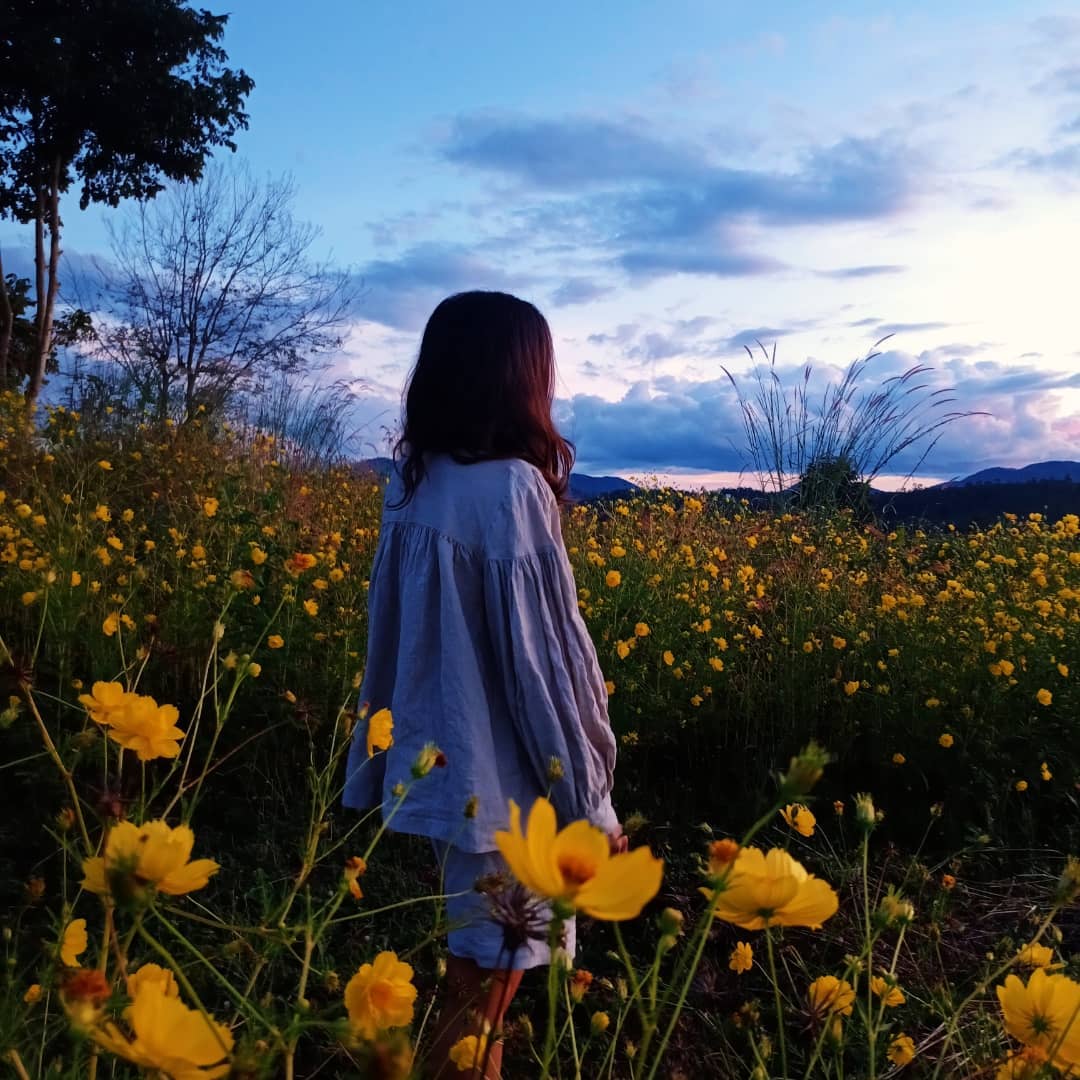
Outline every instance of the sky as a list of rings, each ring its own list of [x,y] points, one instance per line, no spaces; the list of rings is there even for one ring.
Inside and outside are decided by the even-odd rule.
[[[687,484],[730,482],[749,466],[733,378],[746,389],[752,361],[743,347],[775,349],[776,373],[793,386],[809,363],[818,388],[887,336],[865,374],[871,389],[919,365],[926,390],[953,388],[951,410],[974,413],[947,426],[915,475],[926,483],[987,467],[1080,456],[1080,365],[1075,264],[1080,246],[1080,12],[1074,4],[1019,0],[737,4],[706,0],[522,4],[313,0],[302,11],[278,0],[232,0],[224,47],[255,80],[238,154],[258,173],[291,173],[297,186],[296,215],[321,227],[320,248],[354,272],[361,293],[337,371],[365,381],[358,414],[367,446],[382,450],[427,316],[443,296],[468,288],[501,288],[535,302],[551,322],[560,373],[556,414],[585,472],[678,476]],[[69,258],[107,250],[103,209],[79,212],[72,197],[65,215],[65,247]],[[908,451],[886,471],[906,475],[920,456]],[[21,238],[0,226],[5,251]]]

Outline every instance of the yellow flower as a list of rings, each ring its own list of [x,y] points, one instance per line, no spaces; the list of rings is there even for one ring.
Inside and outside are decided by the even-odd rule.
[[[674,664],[674,654],[669,650],[665,650],[662,657],[664,664],[669,667]]]
[[[310,616],[313,617],[317,615],[319,610],[318,603],[312,599],[308,599],[303,602],[304,611]]]
[[[1046,1053],[1054,1065],[1065,1068],[1080,1064],[1080,985],[1062,974],[1048,974],[1044,968],[1038,968],[1031,975],[1026,985],[1017,975],[1011,974],[996,990],[1007,1032],[1027,1046]]]
[[[894,1007],[904,1004],[906,998],[901,989],[881,976],[874,976],[871,980],[871,990],[881,1001],[885,1007]]]
[[[848,982],[827,974],[814,980],[807,989],[807,997],[810,1010],[815,1016],[822,1018],[831,1014],[852,1015],[855,994],[854,990]]]
[[[1067,665],[1059,662],[1056,666],[1059,674],[1063,677],[1067,678],[1069,674],[1069,669]]]
[[[285,561],[285,569],[291,576],[296,577],[305,571],[311,569],[317,564],[317,560],[313,554],[301,552],[296,552]]]
[[[111,612],[102,623],[102,631],[105,635],[110,637],[116,634],[120,624],[119,612]]]
[[[620,659],[626,659],[630,652],[630,645],[623,641],[618,641],[616,647],[616,652]]]
[[[891,1042],[887,1054],[888,1059],[899,1068],[908,1064],[916,1057],[916,1050],[914,1040],[904,1033],[899,1033]]]
[[[638,622],[634,628],[634,633],[636,637],[645,637],[649,635],[651,631],[647,623],[643,622]]]
[[[35,982],[29,986],[23,996],[24,1003],[29,1004],[34,1004],[42,998],[43,992],[41,985]]]
[[[748,942],[738,941],[734,947],[729,958],[729,968],[738,974],[751,970],[753,966],[753,948]]]
[[[398,960],[395,952],[385,951],[378,954],[373,962],[362,965],[345,987],[344,998],[350,1023],[356,1032],[365,1039],[373,1039],[380,1030],[407,1025],[412,1022],[417,989],[412,983],[413,967]]]
[[[601,1034],[607,1030],[610,1025],[610,1017],[608,1013],[603,1011],[597,1011],[592,1016],[590,1025],[593,1035]]]
[[[1043,688],[1036,693],[1036,699],[1040,705],[1048,706],[1052,703],[1053,697],[1052,693],[1048,690]]]
[[[81,574],[77,571],[72,571],[70,577],[70,583],[71,587],[76,587],[80,585],[82,581]]]
[[[1044,761],[1040,766],[1040,771],[1041,779],[1045,782],[1052,780],[1052,773],[1049,768],[1048,763]]]
[[[1016,791],[1021,793],[1026,792],[1029,786],[1027,780],[1021,779],[1017,780],[1014,786]]]
[[[833,636],[832,641],[832,645],[835,650],[841,650],[846,649],[847,643],[845,638],[838,636]]]
[[[449,1053],[449,1059],[458,1071],[475,1070],[479,1069],[484,1061],[487,1050],[488,1038],[486,1034],[478,1035],[469,1035],[462,1038],[454,1044]]]
[[[383,707],[368,719],[367,746],[367,753],[369,758],[373,757],[376,750],[387,750],[394,744],[392,735],[393,725],[391,711]]]
[[[267,643],[268,647],[273,650],[279,649],[283,647],[285,643],[283,637],[276,634],[268,636]]]
[[[150,884],[168,895],[183,895],[204,887],[210,878],[221,867],[209,858],[189,861],[194,842],[194,834],[188,826],[182,825],[172,828],[163,820],[154,820],[138,826],[129,821],[120,821],[109,831],[104,855],[85,860],[83,864],[84,878],[81,884],[86,890],[102,895],[111,893],[111,876],[132,875],[137,884]]]
[[[846,681],[843,685],[844,693],[848,696],[852,696],[860,689],[860,683],[856,679],[851,681]]]
[[[1053,950],[1049,947],[1036,943],[1029,943],[1021,948],[1018,952],[1016,960],[1019,965],[1034,968],[1047,968],[1053,963]]]
[[[247,671],[251,678],[258,678],[261,674],[262,669],[261,664],[253,661],[248,664]]]
[[[21,597],[21,601],[24,606],[32,606],[36,601],[39,595],[34,591],[25,591]]]
[[[618,921],[637,917],[645,904],[659,891],[664,862],[653,856],[647,845],[630,852],[612,856],[607,836],[599,829],[585,821],[575,821],[558,832],[554,808],[546,798],[539,798],[534,803],[529,814],[526,830],[522,833],[520,808],[510,800],[510,829],[495,832],[495,842],[515,877],[533,893],[555,900],[601,920]]]
[[[126,982],[127,994],[134,999],[149,984],[153,983],[159,986],[167,997],[179,997],[179,987],[173,972],[154,963],[145,963],[129,975]]]
[[[954,737],[949,733],[944,733],[939,736],[938,742],[941,747],[946,749],[951,748],[954,744]]]
[[[268,556],[262,549],[256,546],[251,549],[250,554],[252,562],[256,565],[261,565],[266,562]]]
[[[186,1006],[178,997],[168,995],[159,981],[147,981],[139,986],[133,1002],[123,1015],[134,1035],[130,1038],[111,1022],[90,1032],[90,1036],[100,1047],[142,1068],[175,1080],[213,1080],[227,1075],[230,1070],[228,1058],[234,1043],[233,1036],[227,1027]]]
[[[215,498],[211,497],[204,500],[203,505],[203,512],[208,517],[214,517],[219,509],[219,501]]]
[[[98,463],[99,468],[105,471],[111,471],[113,467],[111,463],[107,460],[100,460]]]
[[[178,757],[180,752],[179,742],[186,734],[176,726],[178,711],[173,705],[159,705],[152,697],[131,694],[122,709],[111,714],[109,737],[123,748],[134,751],[141,761]]]
[[[610,588],[618,587],[621,583],[621,573],[616,570],[609,570],[605,577],[605,583]]]
[[[105,725],[112,723],[113,718],[123,712],[131,698],[135,696],[126,691],[121,683],[97,681],[93,685],[91,694],[81,694],[78,700],[86,709],[91,719],[100,724]]]
[[[787,825],[806,838],[813,835],[816,824],[816,817],[807,807],[801,804],[790,804],[780,812]]]
[[[88,942],[85,919],[80,918],[71,921],[65,929],[60,947],[60,959],[62,964],[68,967],[78,967],[78,957],[86,950]]]
[[[828,883],[808,873],[802,865],[781,848],[773,848],[767,854],[754,847],[741,848],[714,909],[715,916],[749,931],[772,925],[803,926],[817,929],[838,909],[838,897]],[[710,889],[702,889],[703,894],[711,899],[713,894]]]

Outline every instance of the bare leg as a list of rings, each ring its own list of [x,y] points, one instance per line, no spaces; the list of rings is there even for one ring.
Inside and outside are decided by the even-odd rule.
[[[504,1015],[516,993],[522,977],[522,971],[482,969],[474,961],[450,955],[447,964],[446,989],[433,1044],[429,1057],[429,1075],[435,1080],[501,1080],[502,1042],[493,1042],[488,1052],[486,1069],[458,1070],[449,1060],[449,1051],[458,1040],[470,1034],[479,1035],[486,1029],[493,1035],[501,1029]]]

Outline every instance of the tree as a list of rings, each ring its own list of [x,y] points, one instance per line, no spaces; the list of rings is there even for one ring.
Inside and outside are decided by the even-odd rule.
[[[309,258],[319,231],[292,218],[293,187],[288,179],[257,181],[243,167],[230,170],[215,164],[198,183],[177,185],[151,203],[140,203],[111,233],[112,265],[100,267],[100,311],[94,353],[121,365],[138,389],[141,400],[161,419],[173,413],[189,420],[198,410],[216,411],[261,382],[309,368],[322,355],[341,346],[341,331],[354,301],[349,274]]]
[[[0,215],[34,227],[35,261],[34,344],[26,396],[32,406],[39,395],[53,343],[62,226],[60,198],[77,179],[81,183],[80,208],[99,202],[115,207],[124,198],[148,199],[162,189],[165,180],[198,179],[214,146],[236,149],[231,136],[248,122],[242,106],[254,83],[243,71],[226,68],[227,55],[219,45],[228,17],[187,8],[182,0],[7,0],[0,24]],[[6,312],[7,289],[0,285],[0,312]]]
[[[0,263],[0,390],[16,385],[29,375],[37,355],[36,318],[33,314],[36,302],[30,297],[30,280],[10,274],[5,277]],[[46,358],[46,371],[57,371],[57,348],[91,340],[93,323],[88,313],[80,309],[76,309],[54,319],[51,346]]]

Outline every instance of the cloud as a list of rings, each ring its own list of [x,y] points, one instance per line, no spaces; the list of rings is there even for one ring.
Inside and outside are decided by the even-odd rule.
[[[1080,64],[1074,64],[1059,68],[1033,86],[1035,92],[1052,95],[1073,95],[1080,94]]]
[[[1010,160],[1031,171],[1046,174],[1080,174],[1080,143],[1069,143],[1052,150],[1042,151],[1031,149],[1019,150],[1010,155]]]
[[[1050,458],[1075,456],[1075,433],[1080,425],[1080,416],[1057,416],[1060,392],[1080,390],[1080,372],[1048,372],[1035,367],[968,358],[983,346],[955,346],[914,354],[898,350],[885,351],[868,365],[861,386],[873,393],[885,381],[922,365],[917,381],[925,386],[924,393],[937,392],[939,405],[931,416],[972,412],[943,427],[921,471],[931,475],[964,475],[991,464],[1020,465]],[[657,471],[691,469],[735,472],[748,467],[740,407],[736,391],[726,377],[698,381],[667,375],[634,383],[618,401],[583,393],[559,402],[559,416],[569,436],[577,442],[580,466],[587,471]],[[812,366],[810,403],[818,402],[825,382],[839,378],[842,368],[831,365]],[[777,363],[774,370],[784,386],[790,387],[803,379],[804,365]],[[904,451],[889,467],[889,472],[907,472],[917,465],[924,446]],[[745,392],[752,392],[749,374],[735,374]]]
[[[440,300],[456,292],[474,289],[487,289],[516,292],[527,291],[535,286],[537,278],[520,272],[508,272],[482,259],[462,245],[426,243],[411,247],[397,258],[372,260],[358,271],[361,294],[356,306],[356,315],[399,329],[415,331],[422,328],[431,312]]]
[[[914,322],[880,323],[876,330],[884,335],[892,335],[931,331],[948,328],[951,324],[946,322],[928,321],[924,322]]]
[[[780,338],[793,333],[791,329],[767,327],[758,327],[743,330],[717,343],[722,352],[738,352],[748,348],[754,349],[760,343],[767,346],[773,344]]]
[[[847,267],[814,271],[819,276],[841,279],[863,278],[890,275],[902,273],[908,270],[906,266],[895,264],[882,264]]]
[[[683,247],[655,247],[630,250],[618,256],[618,263],[633,279],[644,280],[681,273],[725,277],[742,277],[769,274],[784,269],[784,264],[772,258],[730,251],[725,252],[696,251]]]
[[[579,277],[573,277],[567,279],[551,293],[551,302],[556,307],[562,307],[585,303],[605,297],[614,291],[612,286],[604,285],[590,279]]]

